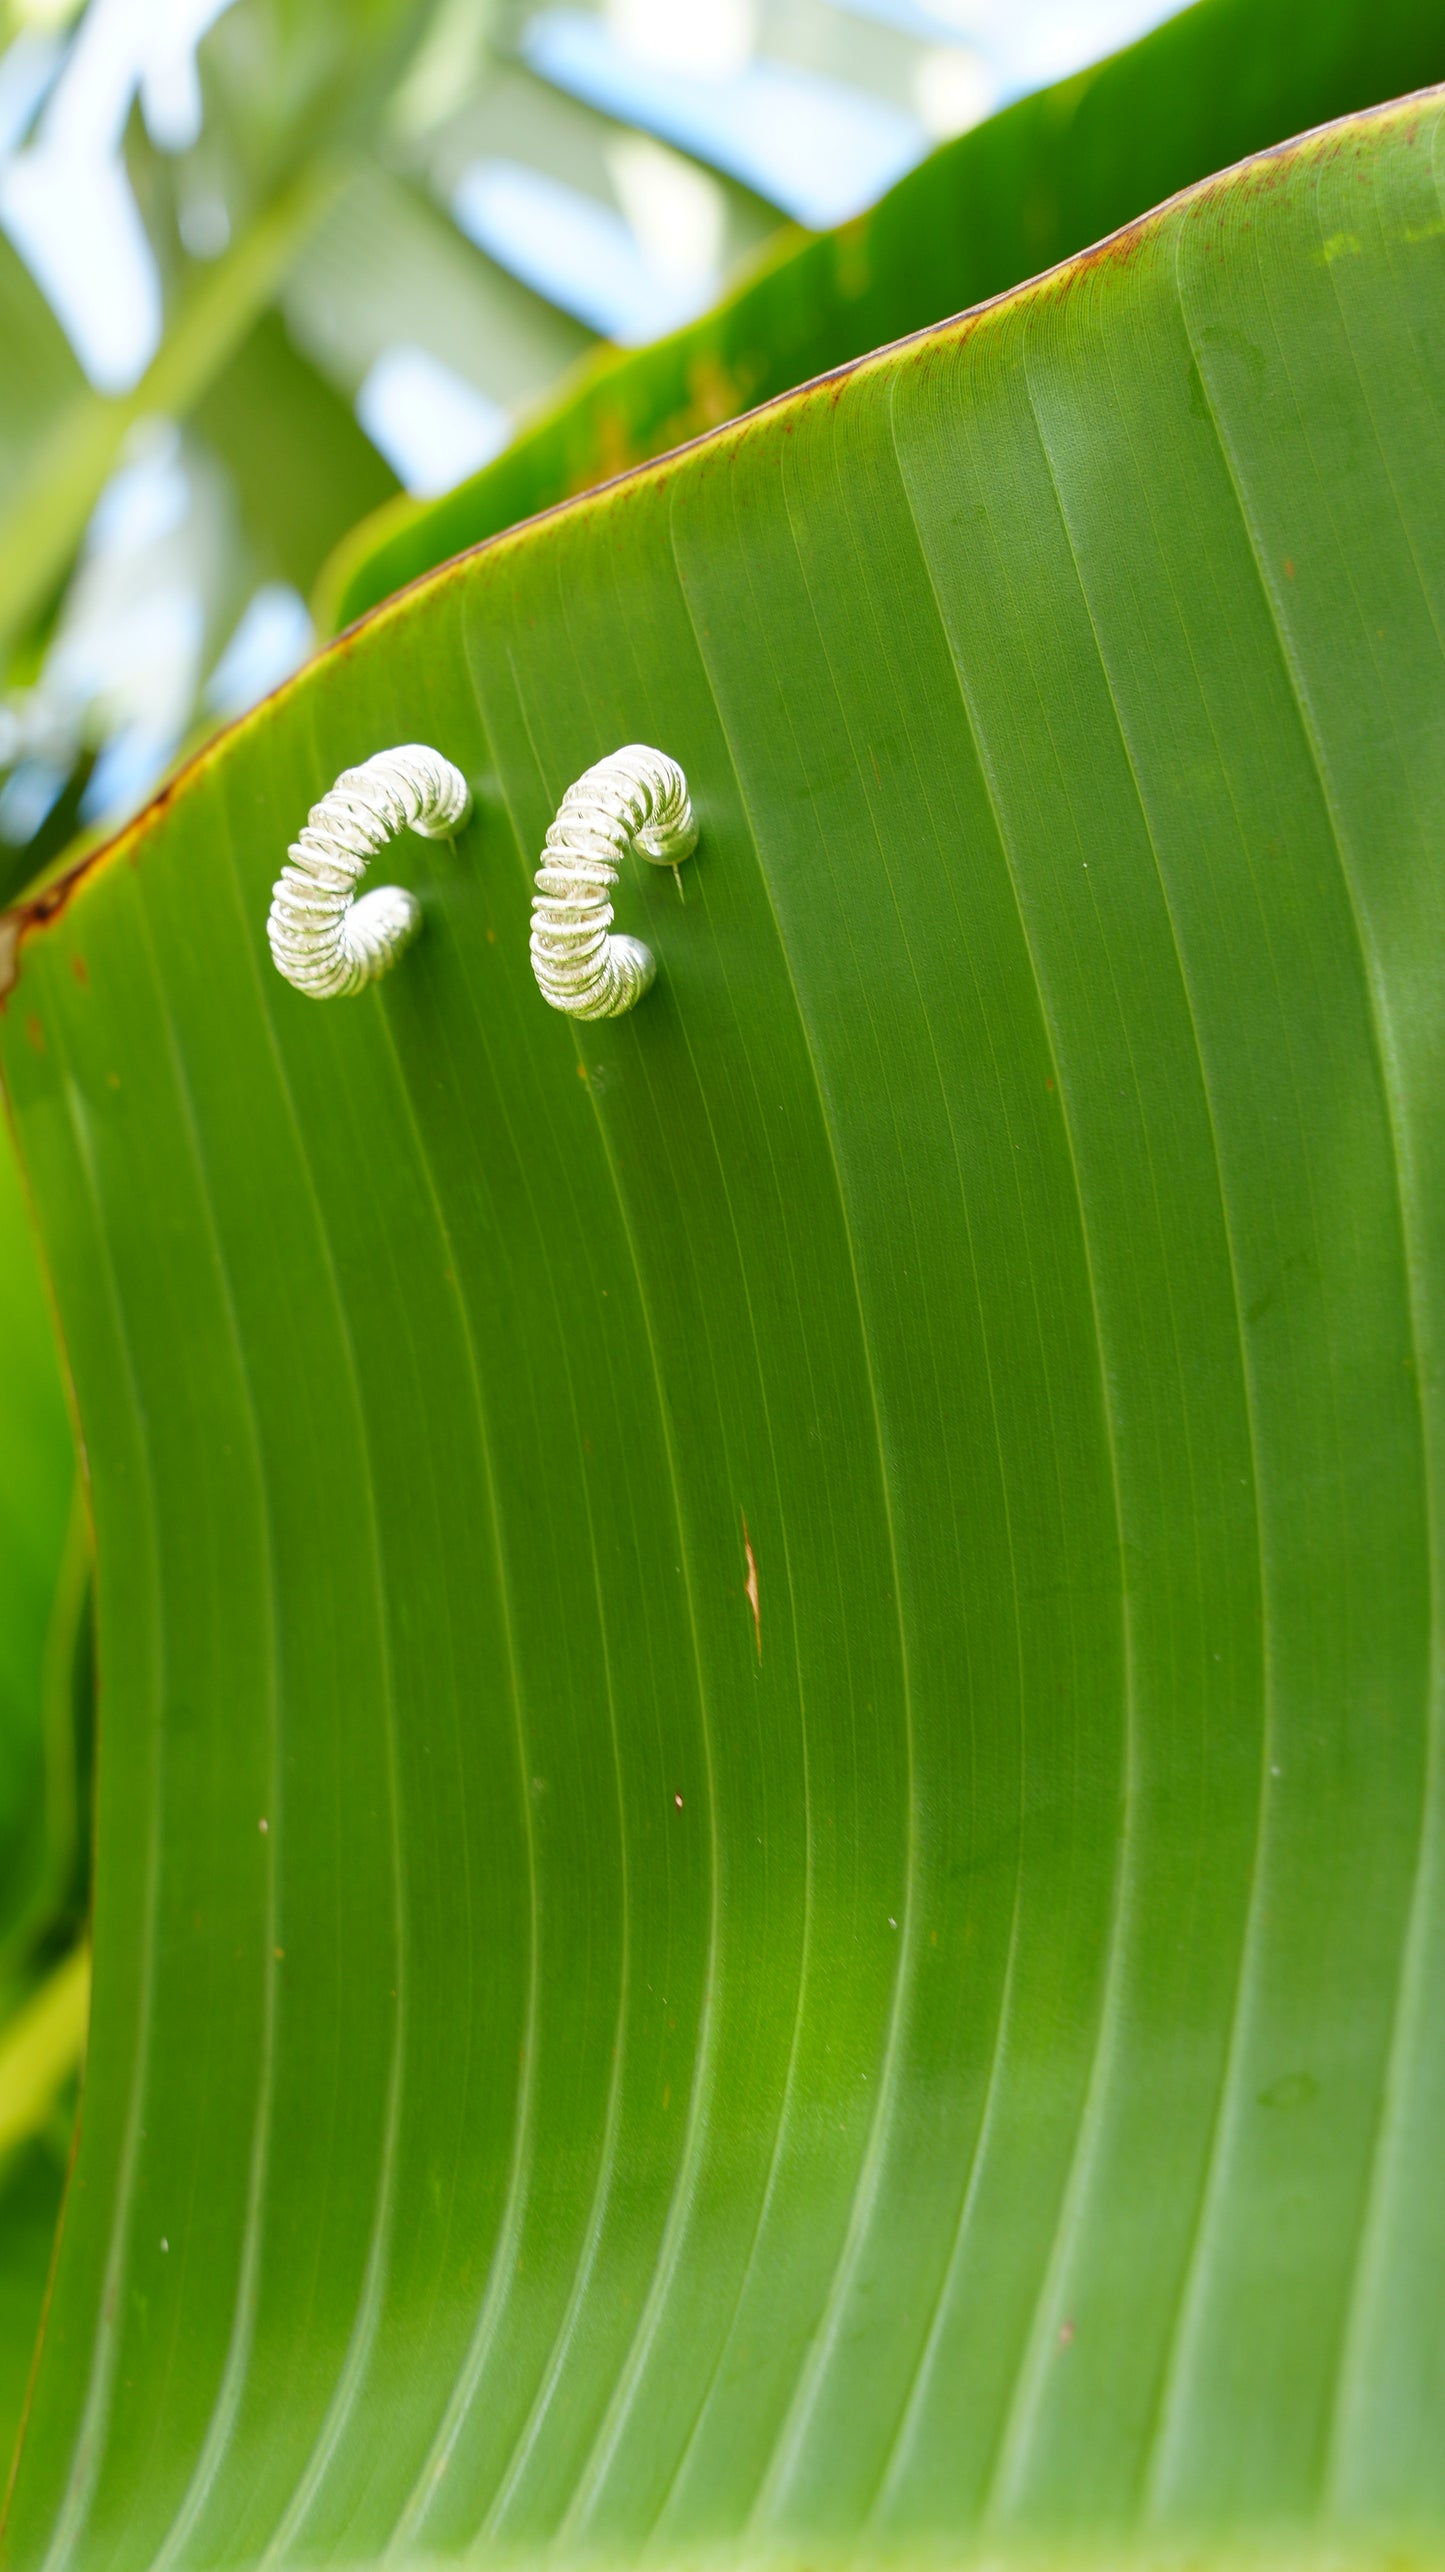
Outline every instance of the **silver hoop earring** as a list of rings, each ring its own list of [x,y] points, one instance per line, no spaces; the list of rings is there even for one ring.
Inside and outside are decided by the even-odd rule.
[[[673,759],[645,745],[628,745],[597,763],[569,788],[549,830],[535,880],[530,949],[537,986],[552,1007],[583,1020],[619,1016],[633,1007],[655,979],[655,958],[643,941],[610,930],[614,912],[608,897],[630,846],[652,864],[676,867],[691,854],[699,839],[685,776]]]
[[[355,900],[355,890],[372,856],[406,826],[429,838],[448,837],[465,821],[471,807],[471,792],[457,767],[426,745],[402,745],[379,753],[343,773],[310,812],[275,885],[268,922],[270,949],[277,968],[296,989],[316,999],[351,995],[386,973],[421,929],[421,910],[414,896],[403,888],[384,885]]]

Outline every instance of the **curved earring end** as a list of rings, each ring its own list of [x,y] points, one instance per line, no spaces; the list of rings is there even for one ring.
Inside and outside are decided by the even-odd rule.
[[[357,899],[356,888],[371,857],[404,827],[430,838],[449,836],[469,817],[472,798],[462,773],[432,747],[412,743],[384,751],[342,774],[311,811],[274,888],[267,929],[273,962],[295,989],[315,998],[350,996],[385,974],[420,932],[423,913],[414,895],[399,886],[382,886]]]
[[[624,933],[614,933],[610,941],[612,961],[616,977],[617,997],[608,1015],[622,1015],[643,998],[656,979],[657,965],[653,952],[644,941]]]
[[[699,835],[683,771],[665,754],[644,745],[629,745],[592,766],[568,791],[549,830],[535,881],[530,947],[535,977],[544,999],[557,1010],[584,1020],[620,1016],[635,1006],[655,980],[656,961],[643,941],[611,930],[613,914],[609,896],[629,847],[653,865],[678,866],[694,851]]]
[[[349,916],[349,941],[363,970],[361,986],[382,977],[421,933],[423,920],[420,903],[408,889],[391,885],[379,887],[355,899]]]
[[[677,867],[693,853],[698,843],[699,833],[683,773],[679,769],[676,773],[681,787],[680,805],[675,818],[643,827],[635,834],[633,843],[639,855],[653,865]]]

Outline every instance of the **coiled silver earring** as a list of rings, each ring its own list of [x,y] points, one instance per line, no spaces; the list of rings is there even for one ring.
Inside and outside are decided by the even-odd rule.
[[[643,745],[629,745],[598,762],[570,787],[549,830],[535,880],[530,949],[537,986],[551,1006],[583,1020],[617,1016],[632,1008],[655,979],[655,959],[639,939],[610,932],[614,912],[608,899],[629,846],[653,864],[677,867],[697,846],[698,832],[683,771],[665,754]]]
[[[405,826],[429,838],[449,837],[468,817],[471,793],[460,771],[432,747],[412,744],[385,750],[341,774],[326,795],[312,808],[274,888],[267,929],[272,956],[279,971],[301,992],[317,998],[352,995],[387,972],[421,928],[421,909],[412,893],[395,885],[377,888],[356,901],[355,890],[371,857]]]

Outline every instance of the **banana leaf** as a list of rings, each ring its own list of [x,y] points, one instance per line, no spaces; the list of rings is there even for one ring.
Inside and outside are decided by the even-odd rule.
[[[0,1125],[0,2456],[9,2459],[18,2426],[57,2217],[67,2139],[64,2125],[52,2132],[54,2100],[79,2055],[84,2013],[28,2069],[12,2047],[14,2013],[43,2006],[56,1951],[74,1938],[85,1903],[88,1767],[85,1716],[89,1536],[75,1489],[74,1449],[42,1274],[9,1130]]]
[[[63,1562],[74,1480],[73,1445],[41,1269],[9,1133],[0,1128],[0,2019],[4,2013],[7,1957],[29,1913],[44,1905],[52,1877],[64,1872],[67,1823],[55,1810],[67,1802],[64,1786],[46,1798],[46,1662],[56,1595],[57,1567]],[[49,1765],[65,1756],[56,1748]]]
[[[1445,540],[1440,509],[1445,98],[1433,92],[1251,160],[1035,283],[486,546],[377,613],[205,755],[125,837],[17,916],[0,1046],[73,1369],[97,1520],[101,1730],[93,2020],[75,2165],[4,2546],[14,2568],[474,2561],[1432,2563],[1445,2544],[1445,1780],[1440,1641],[1445,1298]],[[421,941],[364,995],[318,1003],[281,981],[266,949],[269,889],[306,809],[347,765],[407,740],[435,744],[471,781],[474,816],[453,842],[399,839],[378,864],[420,900]],[[616,908],[658,957],[657,988],[622,1019],[578,1023],[542,1005],[527,954],[532,865],[564,789],[620,743],[655,743],[687,771],[702,837],[682,872],[629,867]]]
[[[362,432],[348,406],[293,344],[277,312],[269,311],[194,407],[193,424],[233,477],[252,550],[260,569],[306,590],[339,533],[397,489],[396,479]]]
[[[637,354],[604,353],[587,364],[497,461],[431,504],[395,500],[343,539],[319,584],[316,613],[330,632],[461,549],[844,363],[1006,290],[1122,226],[1177,190],[1288,135],[1445,77],[1445,27],[1430,0],[1201,0],[1113,58],[1019,102],[936,152],[865,213],[823,237],[783,232],[755,273],[701,320]]]

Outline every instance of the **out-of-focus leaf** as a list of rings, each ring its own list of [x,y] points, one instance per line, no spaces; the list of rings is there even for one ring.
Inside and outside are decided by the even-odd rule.
[[[54,433],[57,424],[71,407],[88,398],[83,376],[53,316],[4,235],[0,233],[0,334],[4,350],[3,398],[0,402],[0,510],[15,487],[32,469],[37,446]]]
[[[56,1964],[36,1991],[0,2028],[0,2468],[8,2471],[28,2385],[61,2200],[75,2100],[76,2073],[84,2051],[90,1988],[90,1961],[85,1947],[75,1947]]]
[[[0,425],[0,642],[12,643],[58,589],[95,501],[134,423],[160,414],[184,418],[234,356],[276,294],[297,247],[330,200],[352,153],[372,136],[432,14],[405,0],[313,0],[301,11],[278,0],[237,0],[204,39],[201,67],[213,107],[196,148],[177,159],[151,147],[136,119],[129,138],[129,171],[147,215],[169,307],[165,341],[142,382],[121,400],[90,392],[53,318],[7,242],[0,240],[0,317],[6,324],[9,365]],[[200,189],[222,205],[234,245],[209,267],[183,256],[176,219]]]
[[[619,160],[634,139],[623,126],[559,92],[514,63],[497,64],[473,96],[431,134],[417,157],[440,201],[450,204],[462,175],[478,161],[500,156],[580,189],[626,213],[625,198],[617,183]],[[716,189],[722,219],[718,258],[728,274],[780,229],[778,211],[721,174],[707,173],[709,184]]]
[[[45,2133],[57,2091],[78,2058],[85,2006],[76,2007],[76,1968],[63,1963],[49,2002],[33,1997],[37,1978],[76,1931],[84,1902],[89,1751],[77,1722],[88,1713],[86,1602],[89,1573],[89,1531],[75,1491],[73,1442],[38,1256],[7,1125],[0,1129],[0,2471],[15,2440],[46,2277],[65,2157],[59,2135]]]
[[[21,2420],[50,2263],[64,2180],[64,2157],[50,2137],[33,2139],[0,2170],[0,2470],[8,2470]]]
[[[80,805],[94,765],[94,752],[84,749],[69,780],[38,830],[24,844],[0,847],[0,901],[12,902],[39,880],[48,867],[68,851],[80,828]]]
[[[23,1852],[9,1885],[0,1955],[0,2031],[83,1935],[88,1913],[91,1806],[94,1760],[94,1694],[91,1537],[85,1493],[77,1481],[56,1571],[38,1685],[41,1769],[27,1806]]]
[[[853,357],[981,301],[1105,234],[1204,174],[1327,119],[1412,89],[1445,74],[1445,32],[1435,0],[1313,0],[1198,0],[1198,4],[1109,62],[1023,101],[933,155],[862,217],[815,241],[785,235],[759,275],[699,322],[635,356],[604,358],[498,460],[439,502],[398,502],[345,542],[323,579],[316,613],[332,629],[450,555]]]
[[[492,399],[510,407],[532,398],[590,343],[590,334],[494,265],[464,240],[442,213],[406,184],[374,165],[357,174],[292,268],[283,298],[292,333],[339,387],[354,395],[376,357],[391,345],[409,342],[421,346]]]
[[[216,2564],[1432,2564],[1445,2538],[1440,2398],[1445,2281],[1445,1792],[1440,1685],[1445,1294],[1445,519],[1438,507],[1445,254],[1438,93],[1268,155],[1028,288],[530,526],[395,601],[204,758],[133,832],[25,916],[0,1042],[55,1278],[94,1481],[104,1702],[93,2033],[77,2164],[7,2538],[14,2572]],[[407,840],[378,869],[418,889],[426,934],[379,989],[318,1006],[278,980],[265,945],[270,885],[301,815],[344,765],[419,738],[461,763],[477,806],[456,846]],[[641,739],[682,760],[703,830],[681,885],[629,866],[617,907],[660,958],[657,990],[624,1021],[576,1027],[542,1006],[527,956],[532,865],[565,787],[603,752]]]
[[[202,166],[215,173],[219,161],[242,221],[249,223],[322,147],[346,155],[367,150],[438,10],[415,0],[248,0],[236,0],[209,33],[199,56],[208,114],[196,151]]]
[[[195,280],[186,309],[133,394],[111,399],[87,392],[68,408],[13,485],[0,512],[0,639],[17,634],[40,609],[69,564],[92,508],[134,424],[151,416],[184,416],[249,333],[267,305],[303,237],[336,190],[340,174],[333,161],[315,163],[287,187],[222,260]]]
[[[193,424],[227,466],[236,487],[252,553],[261,573],[282,578],[308,591],[325,556],[359,518],[397,492],[397,479],[358,426],[352,409],[296,348],[278,313],[266,313],[194,407]]]
[[[45,1881],[50,1828],[46,1799],[45,1676],[47,1642],[64,1554],[75,1467],[52,1321],[9,1133],[0,1130],[0,1950]],[[8,1996],[0,1973],[0,2013]]]
[[[52,1971],[0,2032],[0,2155],[8,2155],[45,2126],[59,2093],[76,2069],[84,2046],[90,1995],[90,1963],[87,1950],[77,1946]]]

